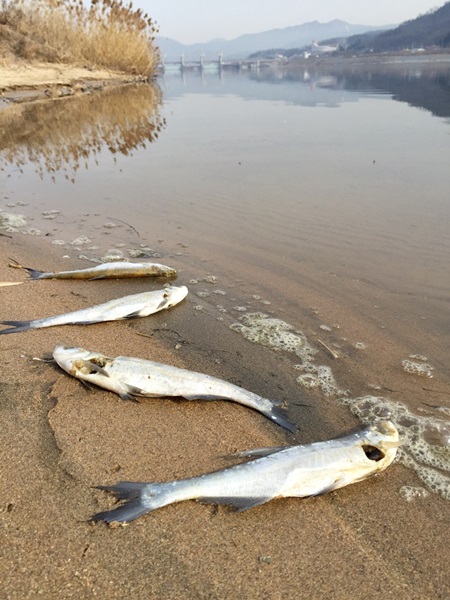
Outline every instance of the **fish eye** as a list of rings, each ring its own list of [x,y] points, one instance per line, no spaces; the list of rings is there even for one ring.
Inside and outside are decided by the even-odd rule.
[[[362,448],[367,458],[369,459],[377,462],[381,460],[385,457],[385,455],[380,449],[373,446],[367,445],[363,445]]]

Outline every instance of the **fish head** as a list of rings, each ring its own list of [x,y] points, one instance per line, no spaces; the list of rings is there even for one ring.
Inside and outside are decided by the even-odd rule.
[[[188,292],[188,288],[185,286],[169,286],[164,289],[167,296],[167,301],[166,308],[172,307],[180,302],[187,296]]]
[[[80,347],[72,347],[59,345],[55,347],[53,354],[53,358],[61,368],[70,374],[75,376],[80,367],[87,362],[102,356],[98,354],[82,348]]]
[[[396,455],[397,449],[401,443],[398,431],[391,421],[384,420],[380,420],[365,429],[361,437],[361,445],[368,459],[376,462],[379,470],[383,470],[392,463]]]

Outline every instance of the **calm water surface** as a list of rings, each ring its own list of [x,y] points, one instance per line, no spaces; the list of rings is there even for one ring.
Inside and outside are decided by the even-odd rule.
[[[387,416],[395,420],[407,442],[402,452],[402,461],[416,470],[424,486],[449,498],[450,442],[449,298],[450,286],[450,71],[412,64],[388,69],[323,71],[300,69],[296,72],[223,73],[167,72],[159,81],[160,92],[148,87],[111,90],[97,96],[73,98],[52,104],[18,105],[1,112],[0,158],[3,169],[0,187],[0,215],[6,228],[30,235],[39,235],[63,256],[98,259],[107,255],[155,257],[180,269],[179,281],[190,285],[193,315],[242,335],[242,353],[252,353],[252,343],[278,349],[293,389],[325,407],[350,408],[362,421]],[[215,341],[208,341],[212,352],[221,353]]]

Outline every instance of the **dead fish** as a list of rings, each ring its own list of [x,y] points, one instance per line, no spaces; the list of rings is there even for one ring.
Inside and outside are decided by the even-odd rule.
[[[132,263],[117,261],[98,265],[89,268],[76,270],[57,272],[45,272],[16,264],[10,263],[9,267],[23,269],[27,271],[31,280],[48,279],[83,279],[92,280],[118,278],[145,277],[150,276],[162,276],[171,277],[176,275],[177,271],[171,267],[157,263],[146,262],[142,263]]]
[[[267,399],[229,382],[204,374],[148,360],[123,356],[112,358],[80,348],[57,346],[52,355],[61,368],[71,375],[86,382],[92,383],[116,393],[123,399],[132,399],[136,396],[149,397],[182,397],[188,400],[198,399],[209,400],[230,400],[254,409],[284,428],[292,432],[296,431],[296,426],[288,420],[279,402]]]
[[[305,445],[252,450],[236,455],[242,458],[260,457],[255,460],[189,479],[155,483],[123,482],[110,486],[98,486],[103,490],[110,492],[119,499],[128,501],[113,510],[99,513],[90,518],[94,521],[117,522],[125,523],[154,510],[173,503],[194,499],[201,502],[232,506],[239,512],[263,504],[275,498],[316,496],[365,479],[386,469],[394,460],[399,442],[399,433],[390,421],[380,421],[347,437]]]
[[[0,324],[9,325],[11,328],[0,331],[0,335],[13,333],[40,328],[71,324],[87,325],[101,322],[119,320],[146,316],[171,307],[179,303],[186,297],[188,290],[186,286],[170,286],[162,289],[118,298],[102,304],[68,313],[29,321],[0,321]]]

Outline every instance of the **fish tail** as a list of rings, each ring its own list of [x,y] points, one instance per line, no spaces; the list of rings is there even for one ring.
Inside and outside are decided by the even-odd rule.
[[[130,522],[143,515],[169,503],[167,496],[167,484],[161,483],[120,482],[112,486],[98,486],[99,489],[112,493],[117,499],[127,501],[118,507],[112,510],[98,513],[92,516],[90,520],[96,522],[103,521],[109,523],[115,522],[124,523]]]
[[[7,325],[11,328],[0,331],[0,335],[5,334],[14,333],[28,330],[33,328],[32,321],[0,321],[0,324]]]
[[[41,279],[44,272],[39,270],[33,269],[34,268],[23,267],[27,272],[29,276],[30,279],[34,280]]]
[[[264,413],[268,418],[285,429],[291,432],[291,433],[295,433],[297,429],[296,425],[289,420],[287,411],[283,408],[275,405],[268,411]]]

